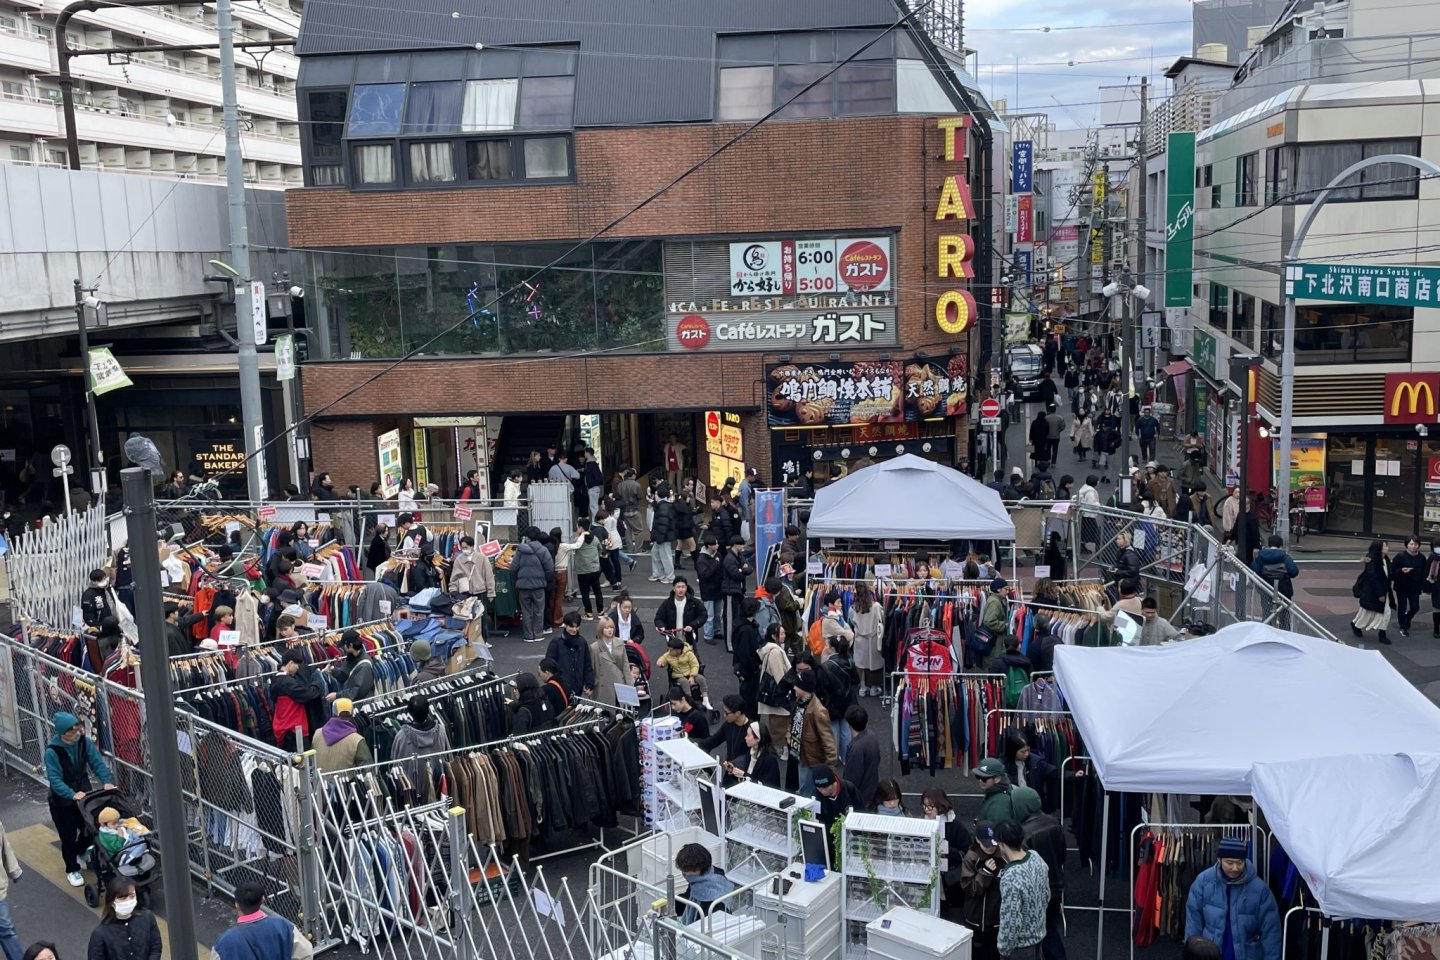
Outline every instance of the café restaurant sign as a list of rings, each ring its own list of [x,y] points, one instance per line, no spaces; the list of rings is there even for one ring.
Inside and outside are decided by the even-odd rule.
[[[866,306],[862,297],[858,305],[847,305],[841,298],[811,298],[817,305],[809,310],[779,313],[760,310],[715,313],[696,310],[674,312],[675,307],[693,307],[697,304],[671,304],[672,312],[667,315],[667,348],[672,351],[697,352],[758,350],[797,350],[837,347],[895,346],[898,342],[895,306]]]

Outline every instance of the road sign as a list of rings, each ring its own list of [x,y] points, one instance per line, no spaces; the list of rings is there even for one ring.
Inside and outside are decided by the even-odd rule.
[[[980,409],[980,413],[983,418],[998,418],[1001,413],[1002,407],[999,399],[989,398],[981,402]]]
[[[998,430],[1001,422],[1000,417],[981,417],[981,427],[994,430]]]
[[[1295,298],[1418,307],[1440,307],[1440,267],[1428,267],[1396,265],[1300,263],[1287,266],[1285,276],[1285,294]]]
[[[51,454],[52,463],[57,467],[64,466],[70,462],[72,456],[71,452],[67,446],[63,444],[58,444],[52,449]]]

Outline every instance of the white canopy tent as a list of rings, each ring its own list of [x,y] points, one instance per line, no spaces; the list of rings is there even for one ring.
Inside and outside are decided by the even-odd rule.
[[[1432,752],[1440,741],[1440,711],[1377,653],[1283,631],[1257,622],[1229,626],[1210,636],[1157,647],[1088,648],[1063,645],[1055,651],[1055,672],[1100,779],[1108,790],[1219,795],[1250,795],[1250,770],[1256,764],[1373,751],[1378,743],[1399,751]]]
[[[887,538],[925,540],[976,539],[1013,540],[1016,529],[997,492],[954,469],[907,453],[894,459],[863,468],[817,491],[807,528],[808,538]]]
[[[1364,918],[1440,922],[1440,870],[1436,866],[1435,846],[1440,833],[1440,754],[1371,754],[1256,763],[1251,775],[1253,795],[1267,817],[1271,829],[1301,873],[1325,915],[1340,918]],[[1389,738],[1372,742],[1390,744]]]

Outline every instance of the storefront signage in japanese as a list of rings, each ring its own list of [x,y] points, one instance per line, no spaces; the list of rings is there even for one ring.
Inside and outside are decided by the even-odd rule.
[[[402,481],[402,468],[399,430],[391,430],[377,437],[377,448],[380,480],[383,497],[387,499],[397,495]]]
[[[1440,418],[1440,373],[1430,372],[1411,373],[1385,373],[1384,406],[1384,423],[1389,424],[1411,424],[1434,423]]]
[[[1096,169],[1092,175],[1092,204],[1093,210],[1099,212],[1103,220],[1106,209],[1107,201],[1107,183],[1106,174],[1103,169]],[[1090,245],[1090,260],[1092,264],[1101,264],[1103,260],[1103,233],[1099,230],[1093,230]]]
[[[768,422],[771,427],[809,427],[888,423],[964,414],[968,357],[952,356],[943,367],[939,361],[865,361],[848,364],[811,365],[781,364],[767,366],[767,380],[770,390],[767,402]]]
[[[1032,192],[1032,156],[1032,142],[1028,140],[1014,141],[1012,148],[1012,192],[1016,194],[1027,194]]]
[[[1196,327],[1193,338],[1193,356],[1196,365],[1216,382],[1223,382],[1224,378],[1218,368],[1217,342],[1214,336]]]
[[[105,347],[93,347],[89,349],[88,365],[93,395],[100,396],[117,389],[134,385],[110,350]]]
[[[868,346],[894,346],[899,342],[895,306],[866,306],[863,294],[857,306],[846,305],[841,298],[814,298],[818,303],[835,302],[816,307],[813,312],[779,315],[769,312],[749,312],[705,314],[699,312],[671,313],[667,321],[668,349],[691,351],[812,349],[817,347]],[[676,307],[690,304],[671,304],[672,311]],[[889,294],[881,294],[882,298],[888,302]]]
[[[885,291],[891,289],[891,242],[889,236],[851,239],[808,238],[730,243],[729,248],[730,268],[729,279],[730,295],[736,297],[832,293]]]
[[[1032,250],[1015,250],[1014,255],[1014,264],[1017,286],[1028,287],[1032,282],[1033,271],[1032,266]]]
[[[1440,307],[1440,267],[1391,265],[1301,263],[1286,266],[1285,295],[1305,299],[1418,307]]]
[[[276,338],[274,348],[274,357],[277,381],[294,380],[296,367],[295,360],[295,343],[293,334],[282,334]]]
[[[721,420],[719,411],[708,411],[705,415],[705,432],[707,453],[714,455],[720,455],[724,452],[721,437]]]
[[[1166,264],[1164,302],[1165,307],[1189,307],[1192,299],[1192,282],[1194,227],[1194,183],[1196,134],[1192,132],[1168,133],[1168,162],[1166,212]]]
[[[1017,197],[1017,223],[1015,233],[1015,243],[1033,243],[1033,198],[1029,193]]]
[[[968,264],[974,253],[974,241],[969,235],[975,212],[967,176],[959,165],[965,158],[970,117],[937,118],[936,125],[943,135],[944,147],[942,168],[945,172],[940,188],[940,196],[936,207],[935,222],[942,225],[938,239],[937,278],[942,281],[959,281],[973,276],[973,268]],[[937,327],[944,333],[955,336],[965,333],[977,318],[977,305],[972,293],[958,284],[945,283],[935,301],[934,314]],[[927,190],[934,188],[926,183]]]

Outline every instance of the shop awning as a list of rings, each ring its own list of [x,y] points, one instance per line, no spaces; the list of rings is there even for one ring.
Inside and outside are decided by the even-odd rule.
[[[1163,371],[1167,376],[1172,377],[1182,374],[1190,369],[1192,364],[1187,360],[1182,359],[1173,362],[1163,367]]]

